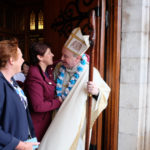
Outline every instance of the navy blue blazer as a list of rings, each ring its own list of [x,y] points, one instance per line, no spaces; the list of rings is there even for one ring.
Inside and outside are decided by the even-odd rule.
[[[29,131],[30,129],[31,136],[34,137],[35,137],[31,118],[27,107],[26,111],[24,107],[24,106],[20,99],[19,95],[18,95],[13,87],[5,78],[1,72],[0,73],[0,150],[14,150],[15,148],[18,144],[20,140],[23,141],[27,140],[29,135]]]

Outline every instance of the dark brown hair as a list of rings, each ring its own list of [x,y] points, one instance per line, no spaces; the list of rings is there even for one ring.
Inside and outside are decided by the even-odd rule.
[[[21,67],[21,70],[23,70],[24,65],[30,66],[29,62],[25,61],[24,61]]]
[[[6,64],[10,58],[11,57],[12,57],[16,60],[18,57],[17,52],[18,44],[18,40],[15,38],[11,40],[6,40],[0,41],[0,69],[5,67],[6,65]]]
[[[46,44],[42,43],[33,43],[30,49],[30,64],[35,65],[37,65],[39,61],[37,57],[37,55],[43,56],[45,53],[48,47],[49,49],[50,47],[50,46]]]

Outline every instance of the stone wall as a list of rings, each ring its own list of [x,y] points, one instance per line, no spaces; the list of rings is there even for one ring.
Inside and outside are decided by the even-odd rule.
[[[120,90],[120,95],[119,118],[119,127],[118,146],[118,150],[149,150],[150,148],[150,106],[150,39],[149,34],[150,36],[150,29],[149,31],[150,25],[150,0],[122,0],[122,31],[121,54],[121,67]]]

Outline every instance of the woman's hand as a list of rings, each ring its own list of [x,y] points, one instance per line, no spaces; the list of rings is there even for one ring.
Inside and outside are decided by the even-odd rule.
[[[15,149],[16,150],[33,150],[33,146],[35,145],[39,145],[41,143],[37,142],[23,142],[21,140]]]
[[[57,97],[57,98],[62,104],[63,101],[61,97]]]

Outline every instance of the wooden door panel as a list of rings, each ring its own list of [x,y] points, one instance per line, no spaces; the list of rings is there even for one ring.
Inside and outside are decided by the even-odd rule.
[[[118,114],[119,94],[118,96],[119,91],[120,59],[120,31],[121,17],[120,19],[121,10],[120,6],[121,0],[106,0],[106,10],[108,11],[109,15],[108,19],[109,25],[105,33],[107,38],[101,40],[101,26],[102,12],[101,13],[102,7],[102,0],[58,0],[52,1],[46,0],[44,1],[45,19],[45,24],[44,37],[46,42],[51,43],[52,47],[52,51],[55,56],[55,60],[60,59],[61,55],[61,50],[63,45],[67,39],[73,28],[80,26],[84,34],[89,34],[89,12],[94,8],[99,8],[99,15],[96,19],[97,31],[97,37],[95,55],[95,67],[100,71],[102,76],[106,81],[112,89],[111,92],[108,104],[108,106],[104,112],[100,116],[94,125],[93,129],[92,138],[91,142],[93,146],[90,150],[117,150],[118,136]],[[105,39],[104,47],[104,51],[102,48],[101,41]]]

